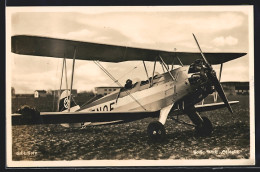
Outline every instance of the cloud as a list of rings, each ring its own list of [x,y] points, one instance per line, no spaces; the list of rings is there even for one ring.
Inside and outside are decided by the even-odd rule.
[[[66,35],[68,39],[83,39],[85,37],[91,37],[96,34],[95,33],[94,31],[91,31],[87,29],[82,29],[82,30],[70,32],[66,34]]]
[[[52,71],[47,71],[45,72],[40,73],[42,74],[36,73],[25,73],[17,74],[13,76],[12,85],[16,90],[17,93],[33,93],[34,90],[41,89],[47,90],[48,89],[57,89],[59,86],[58,81],[57,83],[59,77]]]
[[[231,36],[223,37],[222,35],[221,37],[217,37],[211,41],[217,46],[226,46],[226,45],[230,46],[238,44],[238,39]]]
[[[17,13],[13,18],[15,27],[12,27],[14,33],[23,34],[31,34],[77,40],[113,44],[126,46],[130,46],[168,50],[172,50],[174,43],[182,41],[189,42],[192,38],[191,33],[197,33],[209,36],[215,33],[233,29],[242,26],[245,21],[245,16],[240,12],[179,12],[166,12],[162,11],[156,12],[124,12],[107,12],[94,14],[82,13]],[[26,25],[23,21],[26,21]]]
[[[222,30],[228,30],[233,29],[242,25],[244,20],[243,16],[242,16],[238,13],[234,13],[228,12],[226,13],[209,13],[200,17],[201,14],[199,13],[194,13],[194,15],[190,16],[184,16],[178,19],[177,23],[181,25],[191,26],[193,28],[202,32],[214,32]]]

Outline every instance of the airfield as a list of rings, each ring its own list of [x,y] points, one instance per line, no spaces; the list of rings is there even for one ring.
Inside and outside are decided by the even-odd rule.
[[[128,160],[132,159],[137,160],[196,159],[248,159],[250,154],[249,110],[249,95],[237,95],[235,96],[228,96],[228,100],[240,100],[239,104],[232,106],[234,114],[229,113],[226,108],[201,113],[202,116],[207,116],[211,121],[214,127],[212,135],[208,137],[201,137],[197,135],[192,127],[177,123],[171,119],[167,119],[165,126],[167,135],[165,141],[158,143],[154,143],[149,140],[146,132],[148,124],[157,119],[149,118],[124,124],[96,126],[91,126],[81,129],[64,128],[59,125],[39,125],[31,126],[27,125],[19,126],[12,126],[12,157],[14,161],[28,160],[31,161],[54,160]],[[185,115],[178,117],[187,122],[189,122],[188,116]]]

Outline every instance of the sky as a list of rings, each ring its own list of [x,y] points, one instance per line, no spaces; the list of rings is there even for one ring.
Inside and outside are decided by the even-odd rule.
[[[242,52],[249,53],[249,22],[247,10],[227,10],[223,11],[204,8],[200,11],[196,10],[176,10],[169,8],[148,7],[130,8],[118,7],[111,10],[107,7],[86,7],[64,11],[56,10],[53,8],[49,11],[45,9],[31,12],[15,10],[10,13],[11,27],[11,35],[22,35],[20,34],[45,36],[66,39],[109,44],[173,51],[176,47],[177,51],[190,52],[198,52],[198,48],[191,33],[195,34],[203,51],[206,52]],[[36,90],[40,90],[59,89],[60,83],[62,64],[62,59],[54,58],[46,58],[34,56],[18,55],[10,52],[11,64],[11,86],[15,88],[15,93],[32,93]],[[97,65],[90,61],[76,60],[73,87],[79,91],[88,91],[93,89],[98,86],[117,86]],[[123,86],[128,77],[133,80],[140,79],[146,79],[146,75],[142,61],[116,63],[100,62]],[[224,63],[221,81],[249,81],[249,54],[244,57]],[[68,80],[70,83],[72,60],[67,60]],[[153,63],[146,62],[149,74],[152,75]],[[157,65],[156,72],[162,72],[161,66]],[[212,67],[219,73],[219,65]],[[65,88],[64,79],[62,88]]]

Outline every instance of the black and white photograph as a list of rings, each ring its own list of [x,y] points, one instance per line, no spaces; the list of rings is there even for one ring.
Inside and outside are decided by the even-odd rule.
[[[245,166],[255,165],[255,155],[254,72],[254,55],[253,6],[126,6],[36,7],[6,7],[6,124],[7,128],[6,139],[6,155],[8,167],[36,167],[143,166]]]

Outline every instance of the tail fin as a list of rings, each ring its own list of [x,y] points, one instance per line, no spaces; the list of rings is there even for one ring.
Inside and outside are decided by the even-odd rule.
[[[64,112],[68,111],[69,105],[70,95],[70,91],[68,90],[64,90],[66,91],[63,91],[60,97],[59,102],[59,112]],[[70,106],[70,112],[74,112],[79,109],[80,109],[80,106],[76,104],[72,96]]]

